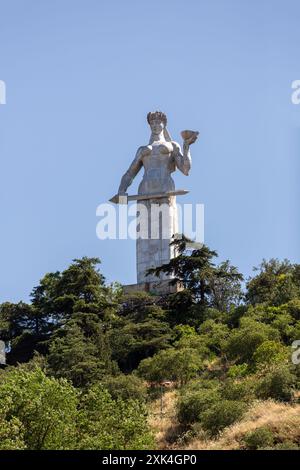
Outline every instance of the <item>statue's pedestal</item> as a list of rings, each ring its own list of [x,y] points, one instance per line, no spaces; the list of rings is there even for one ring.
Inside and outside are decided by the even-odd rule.
[[[123,293],[129,295],[138,292],[147,292],[151,294],[158,295],[166,295],[176,293],[183,290],[183,286],[179,283],[171,286],[169,280],[159,280],[161,281],[138,283],[139,284],[123,285]]]

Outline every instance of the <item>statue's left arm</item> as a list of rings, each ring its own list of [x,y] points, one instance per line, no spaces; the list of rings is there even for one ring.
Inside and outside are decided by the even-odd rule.
[[[192,161],[188,142],[184,141],[183,146],[183,151],[182,153],[180,145],[176,142],[172,142],[173,146],[173,150],[172,154],[174,158],[176,166],[184,175],[188,176],[189,172],[191,168]]]

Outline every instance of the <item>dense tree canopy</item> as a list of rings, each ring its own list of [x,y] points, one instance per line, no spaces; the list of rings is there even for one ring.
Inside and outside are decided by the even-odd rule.
[[[291,362],[292,342],[300,339],[300,265],[274,259],[263,262],[243,286],[243,277],[229,261],[214,263],[218,253],[205,246],[191,251],[186,249],[187,238],[174,241],[178,255],[168,264],[154,270],[157,275],[162,272],[171,273],[184,290],[163,297],[143,292],[125,296],[118,284],[107,285],[96,258],[75,259],[65,271],[46,274],[32,291],[30,304],[4,302],[0,307],[0,339],[6,341],[8,367],[0,371],[0,449],[142,449],[154,446],[153,435],[149,429],[148,416],[152,401],[162,390],[165,381],[177,392],[176,418],[183,436],[194,433],[197,426],[206,436],[215,437],[225,428],[242,418],[249,405],[258,399],[296,403],[300,377],[299,366]],[[268,433],[264,431],[251,439],[263,439]]]

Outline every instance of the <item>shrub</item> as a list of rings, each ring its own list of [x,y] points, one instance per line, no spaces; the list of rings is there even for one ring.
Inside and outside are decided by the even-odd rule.
[[[293,330],[293,325],[295,322],[294,318],[289,314],[287,313],[281,313],[276,315],[272,323],[272,327],[276,328],[280,333],[281,339],[285,342],[289,342],[289,338],[291,333]]]
[[[299,450],[299,446],[295,443],[287,440],[287,441],[282,442],[277,444],[273,447],[272,446],[271,450]],[[269,449],[265,449],[263,450],[267,450]]]
[[[174,343],[174,347],[179,350],[180,349],[191,349],[195,350],[202,359],[212,358],[214,355],[206,345],[206,339],[200,335],[195,332],[193,334],[186,328],[190,328],[191,331],[193,329],[185,325],[186,331],[179,330],[181,337]]]
[[[286,305],[288,313],[296,320],[300,320],[300,299],[294,299],[287,303]]]
[[[232,378],[243,377],[247,375],[248,371],[248,364],[246,363],[242,363],[244,364],[235,365],[231,366],[228,371],[228,377]]]
[[[145,359],[141,362],[138,368],[138,374],[146,380],[153,382],[159,382],[166,380],[178,381],[182,385],[192,378],[196,376],[203,367],[202,360],[197,351],[197,350],[190,348],[185,348],[177,350],[171,349],[161,351],[153,357]]]
[[[204,441],[209,440],[209,436],[207,432],[202,429],[201,423],[193,423],[187,430],[185,427],[185,431],[177,438],[176,443],[179,446],[185,446],[196,439],[199,440]]]
[[[177,405],[177,415],[178,421],[182,424],[189,425],[198,421],[202,420],[203,413],[220,399],[220,394],[215,390],[207,389],[203,389],[198,391],[188,393],[178,400]]]
[[[242,418],[243,415],[246,410],[246,406],[243,402],[228,400],[223,400],[216,403],[202,414],[202,424],[203,428],[209,432],[213,436],[217,435],[221,431],[226,427],[231,425]]]
[[[269,340],[262,343],[256,350],[253,355],[253,360],[257,365],[264,364],[268,364],[281,363],[285,361],[290,353],[290,351],[285,348],[281,343],[274,341]]]
[[[290,339],[290,344],[293,341],[298,340],[300,337],[300,321],[298,320],[293,327],[294,328],[291,328],[289,337]]]
[[[271,430],[265,427],[260,427],[262,428],[258,428],[253,431],[247,433],[244,437],[244,441],[247,448],[247,449],[252,450],[256,450],[268,447],[272,447],[272,446],[274,442],[274,436]]]
[[[41,369],[37,367],[33,370],[26,370],[20,366],[11,369],[1,377],[0,388],[0,407],[5,411],[4,420],[15,436],[16,442],[15,448],[25,445],[26,448],[34,450],[43,450],[52,449],[59,450],[72,448],[76,434],[77,392],[65,379],[58,379],[47,377]]]
[[[134,450],[151,448],[153,445],[153,439],[147,421],[147,411],[143,403],[134,399],[124,400],[119,398],[116,400],[112,399],[108,391],[103,389],[101,385],[96,384],[82,397],[79,418],[78,420],[79,424],[78,429],[79,441],[77,448],[81,450]]]
[[[193,392],[198,392],[200,391],[209,389],[210,390],[216,390],[220,389],[220,383],[218,379],[216,378],[211,379],[209,375],[202,374],[202,376],[198,378],[189,381],[181,390],[181,395],[188,394],[186,393]]]
[[[101,383],[109,392],[112,398],[115,399],[120,398],[124,400],[131,399],[139,400],[140,401],[144,401],[146,397],[146,387],[143,381],[134,375],[129,375],[122,374],[115,376],[109,376],[102,380]]]
[[[8,406],[1,401],[0,416],[0,450],[21,450],[26,449],[23,433],[23,428],[22,424],[18,418],[13,417],[9,419],[6,419],[6,415],[8,410]]]
[[[214,320],[207,320],[203,322],[199,328],[199,332],[201,336],[205,341],[207,346],[212,352],[219,355],[224,349],[225,345],[230,333],[228,326],[224,324],[215,322]]]
[[[227,353],[229,358],[237,360],[242,363],[248,362],[252,360],[252,357],[257,348],[264,342],[268,340],[272,340],[279,341],[280,336],[278,330],[270,326],[246,317],[241,319],[240,324],[240,328],[232,331],[226,346]]]
[[[254,382],[252,378],[249,378],[241,381],[227,380],[224,384],[222,390],[222,397],[229,400],[246,401],[253,399],[255,397],[254,388]]]
[[[284,365],[282,366],[275,366],[266,371],[265,375],[259,382],[256,388],[256,396],[261,399],[265,399],[272,398],[279,401],[288,402],[292,400],[294,395],[293,387],[295,383],[295,377],[290,370],[288,366]]]

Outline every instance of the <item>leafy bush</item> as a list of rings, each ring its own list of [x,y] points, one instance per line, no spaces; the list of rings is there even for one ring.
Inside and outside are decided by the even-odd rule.
[[[198,421],[201,422],[203,413],[220,399],[220,395],[216,390],[206,389],[201,390],[184,394],[177,402],[177,417],[179,422],[186,425],[189,425]]]
[[[199,332],[201,336],[206,343],[206,344],[211,350],[213,352],[220,355],[220,353],[224,350],[226,342],[229,336],[230,331],[227,325],[220,323],[215,322],[214,320],[210,319],[203,322],[199,328]]]
[[[98,384],[93,387],[84,395],[79,394],[75,388],[64,379],[57,379],[48,376],[38,367],[28,371],[25,367],[16,367],[1,375],[0,386],[0,449],[26,449],[40,450],[87,449],[143,449],[151,447],[153,440],[147,424],[147,415],[145,407],[141,401],[131,399],[125,400],[112,398],[108,391]]]
[[[286,304],[286,307],[289,314],[296,320],[300,320],[300,299],[294,299]]]
[[[180,446],[185,446],[196,439],[202,441],[209,440],[209,436],[207,432],[202,429],[201,423],[194,423],[187,429],[185,428],[184,432],[180,434],[180,435],[176,440],[176,445],[182,447]]]
[[[144,401],[146,397],[146,387],[143,381],[136,376],[131,374],[131,375],[120,374],[116,376],[109,376],[103,379],[101,383],[109,392],[112,398],[115,399],[120,398],[124,400],[131,399],[139,400],[140,401]]]
[[[243,377],[247,375],[248,371],[249,368],[247,363],[243,363],[243,364],[234,365],[229,368],[228,373],[228,377],[233,378]]]
[[[275,366],[270,368],[266,371],[264,376],[259,382],[256,388],[256,396],[261,399],[265,399],[272,398],[279,401],[288,402],[292,400],[294,395],[294,391],[293,389],[295,382],[295,377],[290,370],[288,366],[284,365],[282,366]]]
[[[265,303],[272,305],[280,305],[290,301],[299,296],[299,289],[298,268],[287,260],[280,261],[277,259],[272,259],[268,261],[264,260],[256,271],[259,271],[257,275],[250,279],[247,284],[247,299],[251,304]]]
[[[222,396],[224,399],[242,401],[249,401],[255,397],[254,388],[254,381],[252,377],[242,380],[237,381],[235,380],[227,380],[224,384],[222,390]]]
[[[78,419],[78,434],[80,438],[77,449],[106,450],[131,450],[152,448],[153,444],[153,439],[147,423],[147,414],[145,406],[139,401],[131,399],[127,400],[117,399],[113,399],[107,390],[103,389],[101,385],[97,384],[90,389],[82,399],[80,411]]]
[[[95,258],[76,260],[63,272],[48,273],[32,291],[31,304],[6,302],[0,306],[0,337],[11,346],[6,359],[10,366],[22,362],[27,364],[0,371],[0,449],[147,449],[155,445],[149,428],[146,405],[153,399],[158,399],[150,409],[158,411],[162,390],[161,381],[169,380],[180,386],[176,408],[177,418],[160,437],[166,446],[172,443],[185,445],[192,439],[207,440],[240,419],[253,398],[280,400],[287,402],[293,400],[295,387],[300,379],[300,369],[292,365],[290,359],[292,341],[300,338],[300,266],[276,260],[264,262],[258,274],[248,282],[247,304],[238,307],[241,275],[226,262],[216,266],[211,259],[217,255],[206,247],[186,255],[183,240],[179,258],[172,259],[165,272],[173,272],[186,289],[168,297],[142,293],[124,296],[120,287],[107,286],[97,267],[99,260]],[[241,441],[241,434],[253,428],[253,421],[259,417],[274,433],[263,427],[245,435],[244,448],[296,448],[299,441],[297,407],[269,401],[258,403],[241,424],[225,431],[221,440]],[[173,415],[174,395],[174,390],[165,396],[168,417]],[[151,418],[152,427],[156,427],[156,417]],[[32,361],[35,350],[41,354]],[[146,393],[146,380],[151,384]]]
[[[47,377],[41,369],[37,368],[31,371],[26,370],[21,367],[16,367],[1,376],[0,389],[0,399],[1,407],[5,412],[4,420],[11,429],[17,440],[16,447],[23,446],[22,440],[28,449],[38,450],[51,449],[71,449],[74,442],[77,408],[77,391],[64,379],[56,379]]]
[[[253,431],[247,433],[244,437],[244,441],[247,448],[247,449],[252,450],[256,450],[268,447],[272,447],[272,446],[274,442],[274,435],[271,430],[265,427],[260,427],[262,428],[258,428]]]
[[[196,333],[195,329],[190,326],[186,325],[182,325],[174,327],[174,332],[176,332],[177,340],[174,344],[175,349],[192,349],[196,350],[199,356],[203,359],[210,358],[214,356],[210,350],[207,346],[207,339],[201,335]]]
[[[9,406],[1,401],[0,418],[0,450],[19,450],[26,449],[23,433],[24,430],[21,422],[18,418],[14,417],[6,420],[7,413]]]
[[[276,328],[280,333],[281,338],[283,342],[288,343],[289,343],[289,339],[291,334],[293,330],[293,325],[295,322],[294,318],[288,313],[281,313],[276,315],[272,323],[272,327]],[[277,308],[280,309],[284,311],[284,309],[280,307]]]
[[[280,343],[272,340],[269,340],[262,343],[256,350],[253,355],[253,360],[257,365],[266,364],[272,364],[285,362],[287,358],[290,353],[290,351]]]
[[[212,378],[208,375],[204,373],[200,375],[202,376],[191,380],[180,390],[181,396],[182,396],[191,392],[199,392],[203,390],[219,390],[220,388],[220,383],[218,379],[216,378]]]
[[[202,424],[203,428],[209,432],[213,436],[217,435],[221,431],[226,427],[231,425],[242,418],[243,415],[246,410],[246,406],[243,402],[228,400],[223,400],[217,402],[211,407],[203,413],[202,418]]]
[[[226,346],[226,350],[229,357],[230,358],[237,360],[242,363],[250,362],[255,351],[262,343],[268,340],[272,340],[279,341],[280,336],[278,331],[270,326],[246,317],[241,319],[240,327],[232,332],[229,338]]]
[[[264,450],[298,450],[300,449],[298,445],[296,443],[287,440],[287,441],[282,442],[277,444],[270,449],[268,448],[264,448]]]
[[[171,349],[161,351],[151,358],[144,359],[140,364],[138,368],[138,374],[146,380],[153,382],[160,382],[166,380],[177,381],[182,385],[192,378],[196,376],[203,367],[202,361],[197,351],[191,348],[184,348],[179,350]]]

